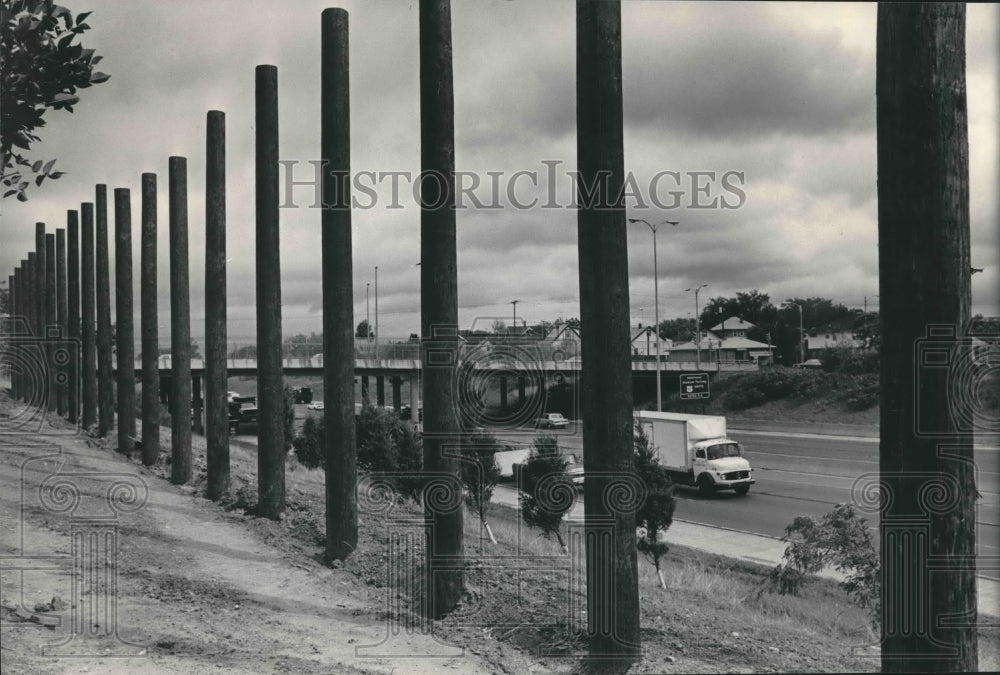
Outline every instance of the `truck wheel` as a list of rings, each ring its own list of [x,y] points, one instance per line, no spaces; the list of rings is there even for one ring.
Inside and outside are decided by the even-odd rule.
[[[703,474],[697,481],[697,486],[702,496],[709,497],[713,495],[715,491],[714,483],[711,478]]]
[[[741,485],[735,487],[734,490],[737,495],[745,495],[749,493],[750,487],[749,485]]]

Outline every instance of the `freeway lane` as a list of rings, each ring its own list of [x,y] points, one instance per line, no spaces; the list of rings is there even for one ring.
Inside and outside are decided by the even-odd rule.
[[[677,519],[704,525],[729,528],[772,537],[782,537],[785,527],[798,515],[821,516],[831,510],[836,503],[852,503],[852,486],[860,476],[878,472],[878,439],[777,432],[731,430],[730,435],[741,443],[755,473],[756,483],[745,498],[724,492],[705,499],[695,489],[678,489]],[[998,451],[977,445],[975,453],[978,468],[979,502],[977,535],[980,559],[985,563],[988,558],[1000,561],[1000,528],[998,524],[1000,508]],[[557,436],[561,447],[582,456],[582,439],[579,433],[570,430],[538,432]],[[529,431],[520,430],[512,432],[497,431],[497,436],[505,441],[526,442],[533,436]],[[1000,580],[1000,570],[981,570],[981,576]],[[875,529],[878,513],[863,513]]]
[[[730,435],[741,443],[748,457],[752,456],[756,461],[751,460],[752,466],[784,466],[789,462],[794,462],[796,469],[836,475],[857,476],[861,473],[878,471],[878,439],[856,438],[840,436],[826,437],[820,435],[757,432],[730,430]],[[977,444],[974,453],[978,469],[981,474],[981,489],[996,491],[998,486],[997,477],[1000,466],[1000,453],[997,449]]]

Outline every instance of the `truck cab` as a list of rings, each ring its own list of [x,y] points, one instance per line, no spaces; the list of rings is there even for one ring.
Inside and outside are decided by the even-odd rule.
[[[732,489],[738,494],[746,494],[754,482],[749,462],[743,457],[741,447],[737,442],[726,439],[717,439],[695,444],[692,468],[694,483],[706,495],[721,489]]]

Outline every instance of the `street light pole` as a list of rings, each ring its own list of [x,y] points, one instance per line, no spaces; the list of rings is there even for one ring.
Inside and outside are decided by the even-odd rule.
[[[369,293],[370,282],[366,282],[366,342],[371,342],[371,318],[370,314]]]
[[[374,342],[375,359],[378,360],[379,356],[379,329],[378,306],[378,266],[374,266],[375,304],[375,319]]]
[[[803,326],[803,313],[801,304],[788,300],[787,300],[781,304],[788,305],[793,305],[798,308],[799,316],[799,338],[800,364],[805,362],[804,353],[804,344],[803,335],[804,331]]]
[[[513,313],[512,328],[516,329],[516,306],[519,301],[520,300],[514,300],[510,302],[513,306]]]
[[[646,224],[652,232],[653,236],[654,278],[654,314],[656,349],[656,387],[657,411],[662,411],[661,372],[661,355],[659,330],[658,297],[658,267],[656,237],[657,229],[660,225],[667,224],[674,226],[678,225],[678,221],[665,220],[655,225],[643,219],[630,218],[628,222],[635,223],[640,222]]]
[[[700,330],[700,316],[699,311],[698,296],[700,289],[708,286],[708,284],[703,284],[697,287],[685,289],[685,292],[693,291],[695,298],[696,337],[696,367],[700,369],[700,345],[701,341]]]

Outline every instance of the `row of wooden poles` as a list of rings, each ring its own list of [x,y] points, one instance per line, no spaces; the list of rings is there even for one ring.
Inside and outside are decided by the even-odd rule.
[[[145,172],[141,177],[141,237],[140,318],[142,362],[142,436],[136,434],[133,306],[132,213],[130,189],[114,189],[115,324],[112,328],[107,185],[96,185],[94,201],[68,211],[66,227],[47,234],[45,223],[36,223],[36,247],[8,277],[13,315],[25,319],[11,331],[25,333],[33,338],[14,342],[11,390],[15,398],[53,411],[101,438],[117,427],[117,449],[131,454],[139,440],[144,464],[153,465],[159,457],[159,401],[157,275],[157,175]],[[185,157],[170,157],[169,162],[169,213],[172,375],[170,395],[172,422],[172,479],[180,484],[190,480],[190,415],[186,412],[191,401],[190,349],[190,312],[187,225],[187,177]],[[207,319],[207,381],[209,409],[223,409],[221,443],[226,446],[227,425],[225,343],[218,359],[218,342],[225,339],[225,218],[224,113],[208,112],[208,128],[206,305],[213,308]],[[220,493],[228,486],[228,476],[223,476]]]
[[[596,199],[578,215],[583,352],[602,355],[589,361],[580,412],[588,422],[584,453],[591,477],[585,488],[585,511],[598,525],[587,539],[588,617],[592,651],[635,658],[639,652],[637,575],[634,511],[613,509],[603,497],[609,476],[630,466],[632,447],[625,211],[618,199],[624,181],[620,9],[618,2],[579,0],[577,8],[577,82],[578,160],[582,180],[596,187]],[[424,472],[450,476],[459,495],[458,460],[446,451],[460,435],[454,379],[458,337],[453,88],[450,3],[446,0],[420,0],[421,171],[449,179],[425,181],[421,198],[421,313],[424,419]],[[322,265],[326,452],[327,555],[344,559],[357,545],[353,316],[347,12],[330,8],[322,14],[321,156],[323,160]],[[10,277],[15,307],[50,351],[70,343],[68,369],[49,368],[48,407],[102,436],[113,428],[111,327],[106,186],[97,185],[95,200],[67,213],[68,248],[63,246],[63,229],[49,235],[39,222],[36,245]],[[277,518],[284,509],[284,445],[279,246],[277,69],[271,65],[256,67],[256,277],[259,424],[258,477],[260,515]],[[206,189],[205,382],[208,498],[218,499],[229,487],[226,390],[226,308],[225,137],[223,112],[208,112]],[[169,158],[171,362],[171,479],[177,484],[191,478],[191,398],[186,159]],[[151,465],[159,457],[156,276],[157,176],[142,174],[140,313],[142,348],[142,461]],[[132,453],[136,440],[130,190],[115,189],[114,204],[118,451]],[[447,500],[427,500],[427,612],[439,618],[456,606],[464,590],[463,513]],[[39,387],[19,373],[13,384],[15,397],[34,403]]]
[[[130,189],[118,188],[113,191],[115,321],[113,346],[107,185],[96,185],[94,201],[67,212],[67,226],[47,234],[45,223],[36,223],[36,246],[9,277],[14,315],[23,317],[34,339],[13,354],[12,393],[16,399],[41,406],[104,438],[115,427],[118,452],[132,454],[138,440],[144,465],[156,464],[160,455],[159,309],[157,298],[157,174],[141,174],[140,324],[142,361],[141,436],[137,432],[134,327],[132,209]],[[258,199],[258,318],[260,453],[267,470],[260,472],[261,513],[276,518],[284,508],[284,455],[278,212],[278,165],[277,68],[261,65],[256,72]],[[229,490],[228,409],[226,359],[226,235],[225,114],[217,110],[207,113],[206,156],[205,385],[208,497],[216,500]],[[168,158],[170,339],[171,480],[183,484],[191,479],[191,405],[192,401],[187,161],[183,156]]]

